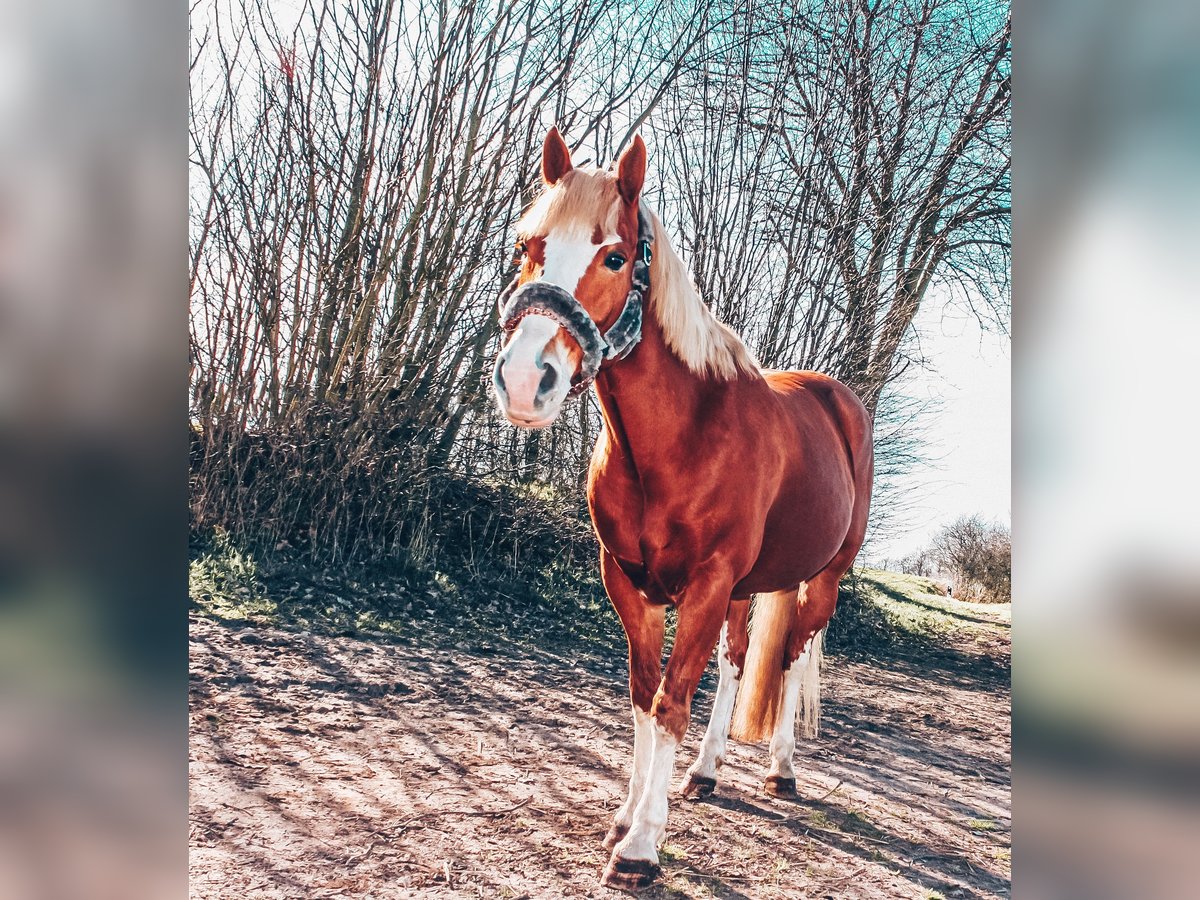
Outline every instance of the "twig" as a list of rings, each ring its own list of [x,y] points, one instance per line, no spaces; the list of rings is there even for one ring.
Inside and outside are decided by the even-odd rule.
[[[433,810],[413,816],[398,825],[393,837],[397,835],[415,822],[425,818],[447,816],[493,816],[509,814],[525,806],[531,802],[532,797],[528,797],[513,806],[504,809],[492,810]]]
[[[372,841],[366,849],[360,855],[348,857],[345,862],[346,865],[352,865],[362,861],[372,852],[378,841]]]
[[[510,813],[525,806],[531,802],[532,797],[528,797],[513,806],[505,809],[495,810],[463,811],[457,814],[469,816],[501,815]]]
[[[806,831],[809,830],[820,832],[826,834],[839,836],[848,839],[859,839],[883,846],[890,846],[890,841],[872,838],[857,833],[820,828],[816,826],[806,825]]]
[[[745,875],[739,876],[719,876],[702,873],[690,867],[685,867],[679,870],[675,870],[676,874],[680,874],[685,876],[713,880],[723,882],[762,882],[768,880],[766,877]]]
[[[839,780],[837,784],[829,791],[821,797],[814,801],[813,802],[819,803],[824,801],[839,789],[843,784],[843,780]]]

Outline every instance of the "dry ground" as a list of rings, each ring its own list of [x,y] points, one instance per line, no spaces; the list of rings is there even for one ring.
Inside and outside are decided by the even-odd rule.
[[[623,791],[632,738],[622,659],[535,651],[437,650],[383,638],[337,637],[199,616],[192,618],[191,777],[193,898],[618,897],[597,884],[606,856],[599,844]],[[797,749],[798,801],[776,800],[761,793],[766,748],[733,745],[715,798],[691,803],[673,797],[661,882],[642,897],[987,898],[1010,896],[1008,634],[1003,618],[971,605],[945,601],[965,631],[944,637],[942,652],[866,661],[827,657],[822,735]],[[677,780],[695,752],[711,700],[711,671],[695,704],[696,715],[677,768]]]

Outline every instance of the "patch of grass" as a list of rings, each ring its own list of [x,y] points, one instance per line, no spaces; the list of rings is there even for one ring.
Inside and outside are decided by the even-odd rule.
[[[938,585],[929,579],[917,576],[872,569],[863,569],[858,572],[859,580],[872,601],[880,605],[892,615],[900,626],[912,631],[936,634],[964,630],[997,630],[1006,628],[1011,622],[1011,605],[974,603],[945,596]]]
[[[1011,605],[971,603],[944,596],[941,586],[927,578],[867,568],[854,569],[840,586],[838,606],[829,628],[828,644],[832,650],[846,652],[878,652],[906,646],[909,651],[948,644],[947,638],[975,637],[975,643],[984,645],[1007,632],[1011,619]]]
[[[1007,864],[1011,862],[1011,850],[1008,848],[994,848],[989,851],[989,855],[996,861]]]
[[[598,566],[560,556],[548,561],[533,579],[515,580],[505,567],[419,567],[414,564],[319,566],[286,549],[255,553],[217,528],[192,542],[190,565],[190,594],[194,608],[202,615],[339,635],[371,634],[447,648],[489,653],[501,645],[541,651],[569,647],[573,653],[587,652],[604,657],[606,665],[622,665],[626,652],[624,634],[599,580]]]
[[[658,848],[660,860],[664,862],[679,861],[687,859],[687,854],[685,850],[675,845],[669,843],[665,843]]]
[[[972,819],[968,821],[968,826],[972,831],[989,832],[998,830],[999,827],[995,821],[984,819]]]
[[[924,900],[945,900],[945,896],[937,890],[930,890],[925,892],[923,896]]]
[[[809,820],[812,825],[817,828],[834,831],[840,830],[836,823],[833,822],[826,813],[820,810],[815,810],[809,813]]]
[[[690,900],[693,896],[691,889],[705,886],[693,881],[687,877],[686,873],[667,873],[663,881],[651,886],[648,891],[640,896],[655,898],[653,900]]]
[[[220,618],[255,621],[263,624],[275,622],[278,605],[269,598],[259,576],[259,565],[253,556],[235,545],[223,530],[216,529],[208,542],[193,553],[189,568],[189,596],[202,611]]]

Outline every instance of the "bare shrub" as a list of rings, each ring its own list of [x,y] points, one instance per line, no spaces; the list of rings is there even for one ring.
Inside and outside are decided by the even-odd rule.
[[[928,552],[943,573],[951,579],[955,598],[984,602],[1009,602],[1011,598],[1011,532],[1006,526],[988,522],[977,515],[961,517],[945,527],[936,535]]]
[[[876,416],[878,483],[872,530],[884,528],[902,500],[889,488],[920,456],[918,408],[890,389],[910,361],[912,319],[936,284],[998,327],[1006,326],[1008,240],[1008,26],[1001,9],[969,0],[833,1],[817,5],[586,1],[566,5],[535,0],[409,4],[386,0],[276,4],[261,0],[198,0],[192,18],[190,299],[192,522],[333,559],[436,556],[446,496],[478,490],[548,491],[572,514],[584,515],[577,498],[600,422],[591,397],[544,432],[519,432],[498,420],[486,386],[497,339],[495,300],[510,273],[511,224],[536,189],[537,151],[546,127],[557,123],[573,143],[576,163],[606,163],[640,128],[655,159],[649,197],[686,250],[702,293],[772,367],[813,367],[840,377],[860,392]]]

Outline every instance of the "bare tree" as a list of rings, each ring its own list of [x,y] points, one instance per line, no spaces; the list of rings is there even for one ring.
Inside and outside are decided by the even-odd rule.
[[[931,577],[934,573],[936,564],[929,548],[922,548],[903,558],[896,564],[899,572],[924,577]]]
[[[1009,26],[1002,9],[954,0],[832,0],[814,5],[768,4],[732,17],[708,39],[724,49],[677,81],[655,131],[666,157],[676,161],[667,195],[684,226],[698,283],[719,314],[748,334],[763,361],[772,366],[798,366],[826,371],[851,384],[875,411],[886,388],[904,368],[905,341],[919,308],[934,284],[973,307],[987,326],[1007,327],[1009,237]]]
[[[1002,8],[949,0],[832,0],[814,5],[763,4],[734,9],[704,36],[704,51],[676,80],[651,125],[655,157],[663,168],[660,201],[681,232],[699,288],[716,312],[745,336],[766,366],[815,369],[833,374],[857,389],[876,417],[877,480],[872,536],[901,519],[909,497],[895,486],[923,460],[921,429],[929,409],[904,396],[900,377],[910,363],[922,364],[911,325],[934,287],[937,302],[968,302],[986,327],[1007,328],[1009,201],[1008,25]]]
[[[268,520],[280,533],[307,528],[313,545],[326,544],[395,504],[388,486],[443,469],[470,446],[472,466],[519,462],[534,470],[541,438],[496,434],[483,383],[496,332],[494,302],[509,265],[507,229],[531,194],[537,148],[546,125],[556,121],[604,154],[653,107],[706,26],[704,17],[684,16],[663,2],[630,19],[613,0],[589,0],[569,7],[535,2],[405,4],[381,0],[353,4],[308,0],[288,22],[268,0],[208,0],[194,9],[191,152],[193,208],[191,268],[195,511],[199,519]],[[292,478],[276,501],[259,494],[248,467],[263,464],[264,449],[251,451],[247,443],[272,447],[273,478]],[[303,488],[324,493],[281,509],[285,494],[299,490]]]
[[[1008,528],[998,524],[990,523],[976,516],[963,516],[941,529],[934,539],[928,552],[944,574],[952,579],[955,597],[993,602],[1008,602],[1011,598],[1011,535]]]
[[[262,0],[199,0],[193,11],[191,331],[194,516],[197,522],[248,526],[339,555],[384,554],[413,537],[406,502],[432,503],[431,482],[448,470],[479,480],[516,471],[520,480],[572,487],[582,479],[599,422],[591,401],[544,433],[518,433],[496,420],[485,386],[496,337],[494,300],[510,272],[509,226],[532,195],[540,136],[555,122],[573,139],[576,162],[606,163],[639,128],[651,143],[658,190],[650,195],[689,255],[701,291],[720,316],[742,332],[768,366],[819,368],[854,385],[875,413],[882,485],[875,524],[891,515],[887,483],[920,456],[914,406],[893,388],[906,362],[913,317],[936,285],[1001,326],[1006,322],[1008,229],[1008,26],[993,6],[965,0],[830,0],[816,4],[647,3],[447,0],[432,4],[306,0],[289,7]]]

